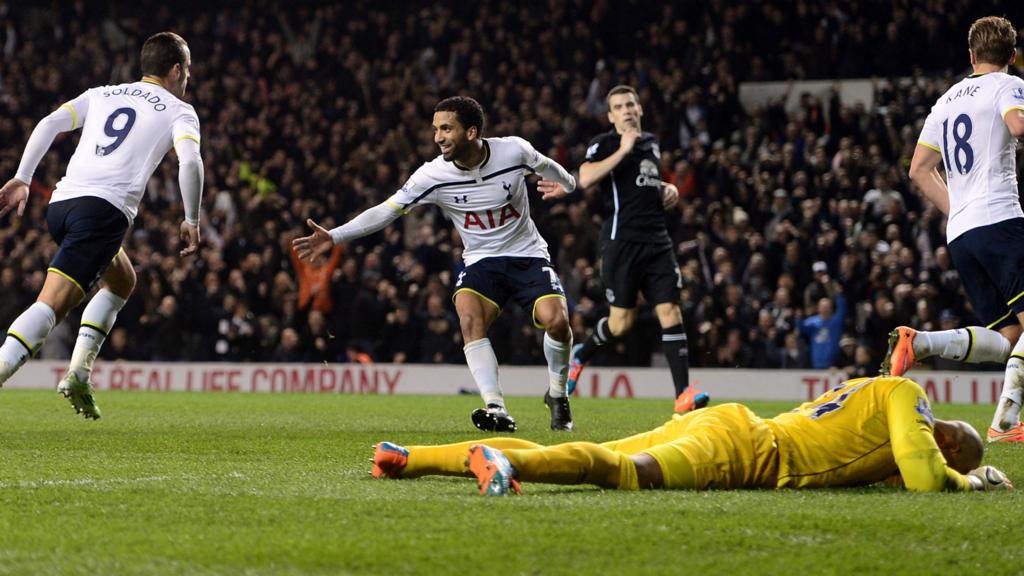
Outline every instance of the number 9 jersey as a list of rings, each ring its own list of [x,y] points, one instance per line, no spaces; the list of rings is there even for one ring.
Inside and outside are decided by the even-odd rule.
[[[1024,110],[1024,81],[1014,76],[999,72],[968,76],[954,85],[938,99],[926,120],[918,143],[934,150],[942,156],[949,193],[950,209],[947,226],[947,243],[974,228],[1024,216],[1018,197],[1015,163],[1015,142],[1003,119],[1010,110]]]
[[[71,114],[72,129],[82,128],[81,138],[68,166],[66,174],[57,184],[50,203],[86,196],[95,196],[105,199],[123,212],[130,223],[134,220],[148,180],[167,152],[181,140],[189,139],[200,142],[199,120],[192,106],[182,101],[154,81],[144,80],[125,84],[93,88],[61,106]]]

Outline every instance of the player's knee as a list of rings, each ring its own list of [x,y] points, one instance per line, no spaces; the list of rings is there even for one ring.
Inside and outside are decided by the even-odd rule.
[[[137,281],[137,276],[132,266],[128,265],[119,265],[111,269],[112,273],[107,275],[104,279],[107,288],[112,292],[121,298],[128,299],[133,292]]]
[[[121,279],[122,282],[121,287],[121,291],[118,295],[126,299],[133,293],[137,282],[137,277],[133,267],[128,266],[124,272]]]
[[[568,341],[571,333],[570,324],[566,314],[560,311],[559,313],[553,315],[540,323],[544,326],[546,332],[555,340],[563,342]]]
[[[465,312],[459,316],[460,328],[465,342],[470,342],[482,338],[484,333],[482,317],[474,313],[469,312]]]
[[[614,320],[610,318],[608,324],[609,331],[611,332],[614,337],[619,337],[629,332],[632,328],[635,321],[633,317],[626,315]]]
[[[662,327],[671,327],[682,323],[682,315],[678,304],[672,303],[665,304],[660,304],[655,308],[656,314]]]

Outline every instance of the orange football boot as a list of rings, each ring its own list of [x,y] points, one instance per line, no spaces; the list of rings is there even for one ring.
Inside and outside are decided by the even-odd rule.
[[[399,478],[401,472],[408,463],[408,449],[390,442],[381,442],[374,445],[375,451],[372,459],[373,467],[371,473],[374,478],[382,479],[387,478]]]
[[[470,470],[477,478],[480,494],[487,496],[498,496],[507,495],[510,490],[517,494],[521,494],[521,488],[519,483],[514,477],[514,470],[507,458],[501,450],[480,444],[473,444],[469,450],[469,457],[467,464]]]
[[[900,377],[910,370],[916,361],[916,357],[913,348],[913,341],[917,334],[916,330],[905,326],[901,326],[890,332],[888,343],[888,349],[881,366],[882,375]]]
[[[991,427],[987,430],[987,443],[1003,442],[1008,443],[1024,443],[1024,424],[1018,423],[1017,425],[1005,431],[1001,431]]]
[[[691,385],[679,395],[675,401],[674,412],[682,414],[706,407],[708,405],[710,398],[708,394],[698,389]]]

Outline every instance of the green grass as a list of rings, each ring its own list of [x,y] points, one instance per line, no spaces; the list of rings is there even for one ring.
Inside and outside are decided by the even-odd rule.
[[[467,415],[479,403],[475,397],[400,397],[102,392],[103,421],[85,422],[55,393],[14,390],[0,393],[0,574],[476,574],[634,574],[1020,573],[1023,557],[1016,529],[1024,502],[1018,494],[911,494],[888,488],[804,491],[670,492],[621,493],[593,488],[529,484],[523,497],[492,499],[479,497],[471,480],[446,478],[375,482],[368,474],[371,443],[385,439],[406,443],[441,443],[475,438]],[[664,401],[579,400],[574,403],[578,429],[571,438],[605,440],[653,427],[666,418]],[[539,398],[512,398],[510,404],[524,437],[548,444],[568,438],[546,430],[547,412]],[[986,459],[1024,484],[1024,447],[992,446]],[[937,406],[937,417],[966,419],[983,431],[991,414],[988,406]],[[751,403],[765,417],[791,407],[789,403]]]

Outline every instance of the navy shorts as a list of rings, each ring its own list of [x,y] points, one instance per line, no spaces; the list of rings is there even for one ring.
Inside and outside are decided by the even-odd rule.
[[[490,257],[481,260],[467,267],[460,273],[456,282],[453,298],[461,291],[468,291],[477,294],[493,304],[500,310],[512,297],[525,309],[529,309],[536,325],[536,319],[533,308],[537,300],[549,297],[565,297],[565,293],[557,273],[549,262],[541,258],[523,257]]]
[[[988,328],[996,330],[1004,326],[1018,323],[1016,315],[1024,311],[1024,218],[1014,218],[993,224],[972,229],[957,237],[948,246],[951,257],[979,321]]]
[[[84,293],[88,293],[100,278],[119,251],[129,226],[126,216],[117,208],[102,198],[87,196],[52,203],[48,206],[46,216],[50,234],[60,247],[50,264],[49,271],[53,271],[73,281]]]
[[[628,309],[635,308],[637,304],[637,295],[640,290],[651,305],[666,303],[679,303],[682,286],[682,279],[671,243],[647,243],[618,240],[602,241],[601,250],[601,277],[606,289],[606,298],[609,304],[616,307]]]

